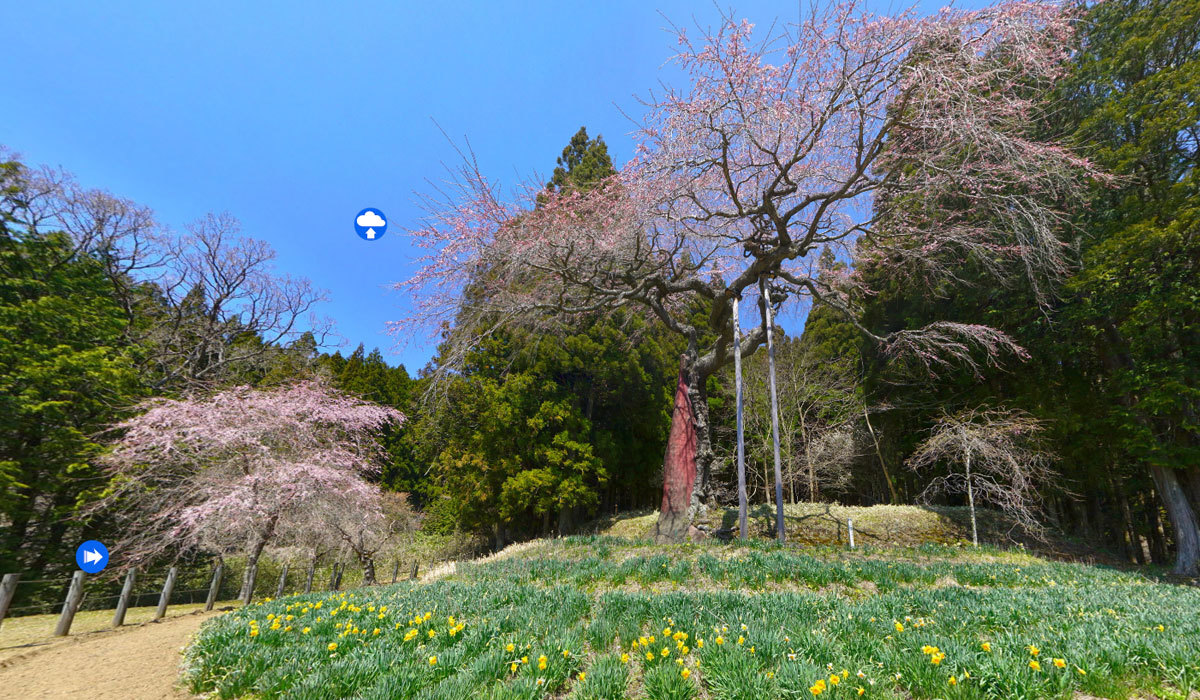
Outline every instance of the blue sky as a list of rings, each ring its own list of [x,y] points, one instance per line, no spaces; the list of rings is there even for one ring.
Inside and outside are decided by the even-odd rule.
[[[278,250],[277,270],[310,278],[332,297],[324,309],[351,350],[360,341],[415,371],[427,362],[433,347],[423,336],[398,345],[383,326],[403,315],[403,298],[386,287],[411,272],[413,253],[401,231],[420,216],[418,197],[456,156],[434,121],[456,140],[467,136],[488,176],[508,183],[551,170],[558,154],[579,125],[604,136],[618,165],[631,157],[633,124],[621,113],[639,114],[638,99],[672,73],[659,71],[675,44],[664,30],[667,22],[713,24],[718,16],[715,4],[674,0],[582,2],[243,2],[10,2],[0,13],[5,32],[5,107],[0,110],[0,141],[32,164],[62,165],[88,184],[153,207],[162,223],[178,228],[210,211],[228,211],[242,221],[244,234],[269,241]],[[354,234],[353,217],[366,206],[380,207],[389,218],[388,234],[377,242],[362,241]],[[796,16],[796,4],[758,1],[736,3],[737,12],[760,25]]]

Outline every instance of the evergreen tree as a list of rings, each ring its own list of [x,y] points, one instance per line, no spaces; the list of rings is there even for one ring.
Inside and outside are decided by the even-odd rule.
[[[585,127],[580,127],[558,159],[551,179],[547,184],[547,188],[560,191],[570,189],[585,191],[590,189],[615,171],[605,143],[602,137],[589,138]]]
[[[0,569],[7,571],[59,572],[66,569],[61,544],[84,534],[75,513],[105,487],[95,461],[102,448],[96,435],[114,421],[120,408],[133,403],[142,393],[132,359],[136,350],[124,344],[125,317],[99,259],[75,255],[71,240],[62,232],[42,233],[18,220],[24,195],[23,168],[16,162],[0,163],[0,315],[0,523],[4,524],[0,545]]]

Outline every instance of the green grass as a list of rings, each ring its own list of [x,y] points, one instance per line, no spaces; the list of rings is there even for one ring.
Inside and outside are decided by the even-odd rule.
[[[859,697],[880,698],[1070,698],[1074,693],[1122,698],[1143,690],[1185,699],[1200,683],[1200,591],[1099,567],[1043,561],[1024,553],[934,545],[890,550],[790,549],[768,544],[658,546],[606,536],[549,541],[481,564],[461,565],[454,575],[435,582],[293,597],[249,606],[208,622],[187,652],[186,679],[193,691],[222,697],[489,698],[796,698]]]

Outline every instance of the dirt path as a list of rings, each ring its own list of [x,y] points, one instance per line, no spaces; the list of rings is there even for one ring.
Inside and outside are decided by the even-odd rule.
[[[114,631],[83,635],[11,658],[0,664],[0,695],[20,700],[39,698],[89,698],[101,700],[148,700],[165,698],[176,699],[193,697],[177,687],[181,650],[203,621],[218,613],[200,613],[181,616]]]

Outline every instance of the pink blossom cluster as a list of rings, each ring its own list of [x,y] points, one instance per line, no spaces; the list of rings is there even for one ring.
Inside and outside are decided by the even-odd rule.
[[[330,510],[378,511],[378,488],[366,480],[378,472],[380,449],[374,435],[389,425],[400,425],[406,418],[398,411],[337,392],[320,382],[308,381],[270,389],[232,388],[208,397],[148,400],[139,414],[114,427],[120,436],[104,459],[115,489],[105,503],[121,517],[127,536],[120,549],[129,563],[166,552],[199,549],[221,552],[236,550],[321,521],[323,513]]]

